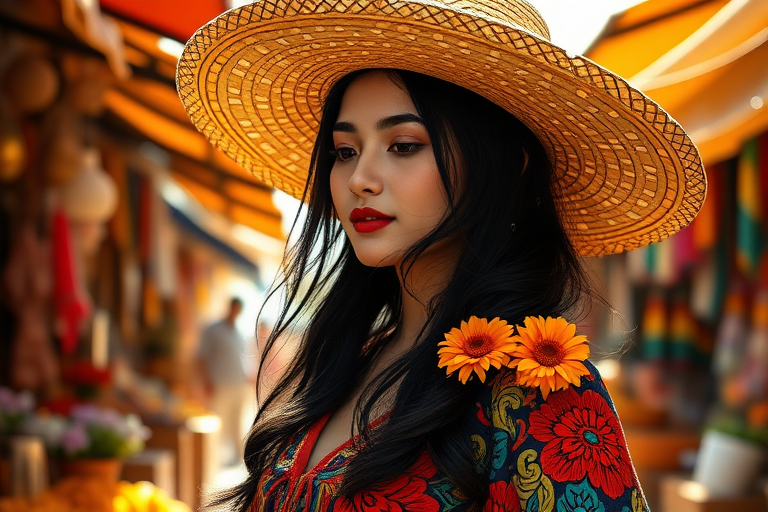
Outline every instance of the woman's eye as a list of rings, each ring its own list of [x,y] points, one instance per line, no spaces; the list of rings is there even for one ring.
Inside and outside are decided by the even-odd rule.
[[[353,148],[349,147],[340,147],[330,152],[333,157],[337,160],[343,162],[348,160],[354,157],[357,153]]]
[[[405,155],[413,153],[424,147],[424,144],[415,143],[411,142],[403,142],[399,143],[394,143],[388,150],[400,155]]]

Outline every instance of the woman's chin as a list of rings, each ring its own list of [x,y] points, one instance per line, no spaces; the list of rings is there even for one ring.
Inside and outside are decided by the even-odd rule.
[[[397,264],[399,260],[396,256],[390,254],[388,255],[384,255],[380,252],[376,251],[360,251],[356,250],[355,253],[360,263],[367,267],[380,268],[393,266]]]

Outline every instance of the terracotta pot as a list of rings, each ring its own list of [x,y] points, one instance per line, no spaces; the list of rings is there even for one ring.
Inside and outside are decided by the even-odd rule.
[[[107,481],[114,482],[119,481],[122,470],[123,464],[121,459],[113,458],[104,458],[100,459],[62,459],[58,461],[59,476],[63,478],[71,476],[102,479]]]

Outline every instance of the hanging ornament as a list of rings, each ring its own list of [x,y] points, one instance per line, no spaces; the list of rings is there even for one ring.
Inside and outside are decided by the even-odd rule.
[[[54,187],[59,187],[67,184],[77,176],[82,166],[82,155],[83,149],[81,141],[82,137],[80,126],[76,115],[68,106],[59,103],[46,114],[44,142],[45,150],[41,156],[42,160],[42,167],[48,184]]]
[[[51,105],[57,96],[59,89],[59,77],[55,68],[47,58],[37,55],[24,54],[18,57],[8,66],[3,75],[4,89],[13,107],[20,113],[30,114],[43,111]]]
[[[61,60],[62,72],[65,80],[64,93],[64,99],[68,105],[78,113],[90,116],[98,116],[104,111],[104,98],[106,93],[116,80],[107,63],[101,59],[72,54],[64,54]]]
[[[5,106],[5,102],[0,97],[0,182],[9,182],[13,181],[20,176],[26,164],[26,158],[25,145],[21,130],[16,120],[10,110]]]

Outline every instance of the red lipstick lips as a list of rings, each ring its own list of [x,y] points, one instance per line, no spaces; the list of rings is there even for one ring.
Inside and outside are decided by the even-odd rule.
[[[355,230],[359,233],[370,233],[383,228],[389,224],[394,218],[389,216],[374,209],[366,207],[367,208],[357,208],[352,211],[349,218],[352,223]]]

